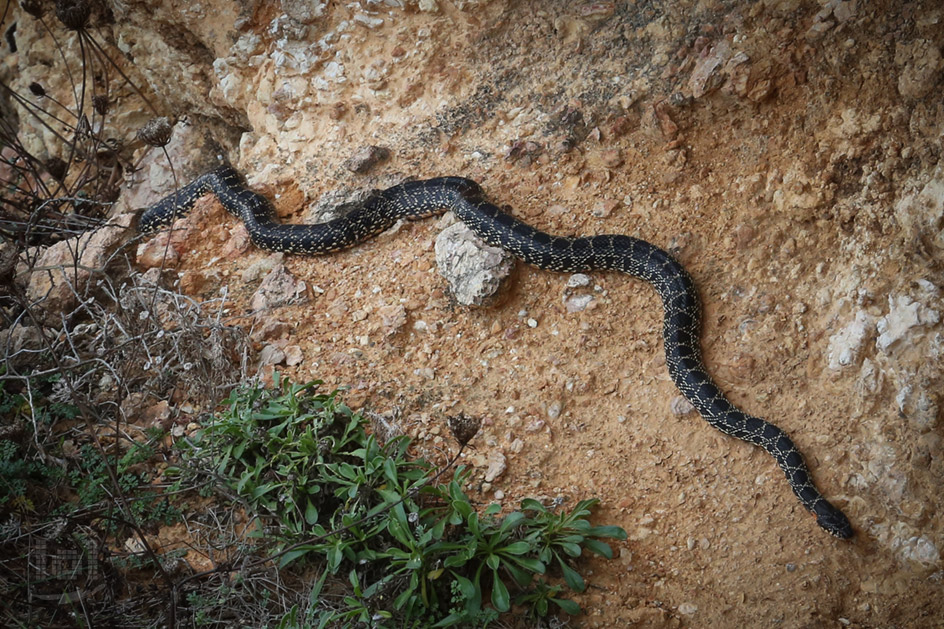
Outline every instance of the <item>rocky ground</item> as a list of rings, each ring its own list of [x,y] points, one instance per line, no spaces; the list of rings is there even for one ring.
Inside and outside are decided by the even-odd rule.
[[[514,507],[525,496],[568,502],[595,495],[603,501],[596,517],[630,532],[615,561],[593,563],[592,589],[578,599],[588,612],[571,626],[944,627],[941,496],[944,456],[940,405],[944,239],[944,103],[941,99],[944,10],[938,2],[641,0],[584,3],[418,0],[254,3],[211,0],[197,3],[110,2],[97,31],[122,52],[130,72],[147,86],[160,110],[178,121],[167,154],[151,149],[123,192],[118,209],[144,208],[225,155],[276,207],[284,221],[312,221],[319,198],[335,190],[385,187],[406,178],[460,174],[480,182],[491,199],[538,228],[557,234],[625,233],[670,249],[694,276],[704,304],[705,362],[736,404],[787,429],[805,454],[821,489],[849,514],[858,535],[850,542],[829,538],[798,504],[772,458],[707,426],[683,401],[667,376],[661,344],[661,306],[651,288],[616,273],[576,277],[516,266],[497,297],[483,306],[460,305],[438,270],[435,242],[450,218],[403,224],[352,250],[317,258],[272,255],[252,247],[243,228],[208,197],[177,231],[138,249],[141,268],[169,265],[185,293],[205,299],[229,290],[229,313],[253,331],[260,370],[350,387],[345,400],[383,412],[400,409],[400,424],[431,457],[448,446],[443,416],[459,410],[487,418],[470,455],[482,500]],[[38,80],[57,86],[42,63],[49,36],[14,8],[19,54],[6,57],[3,70],[18,89]],[[115,114],[113,134],[130,139],[149,115],[130,108]],[[35,152],[54,145],[48,131],[38,127],[29,136]],[[387,149],[375,165],[358,155],[367,145]]]

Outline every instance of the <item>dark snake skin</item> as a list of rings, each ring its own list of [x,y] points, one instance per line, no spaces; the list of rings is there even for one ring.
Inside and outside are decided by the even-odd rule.
[[[213,192],[228,211],[244,222],[254,243],[264,249],[299,254],[322,254],[347,248],[389,228],[400,218],[415,220],[450,210],[488,244],[503,248],[527,263],[543,269],[568,273],[615,269],[651,283],[662,299],[664,310],[663,336],[667,365],[673,382],[706,420],[720,431],[762,447],[775,458],[803,506],[816,516],[817,524],[836,537],[849,538],[854,532],[846,516],[823,497],[814,485],[800,452],[786,433],[773,424],[743,412],[727,400],[706,371],[700,355],[700,309],[693,281],[683,267],[668,253],[648,242],[624,235],[604,235],[572,238],[551,236],[521,222],[485,200],[480,185],[466,178],[449,177],[407,182],[373,194],[365,203],[343,218],[315,225],[278,224],[268,199],[246,188],[239,174],[229,167],[222,167],[204,175],[145,211],[138,225],[144,233],[169,225],[174,219],[190,209],[198,197]]]

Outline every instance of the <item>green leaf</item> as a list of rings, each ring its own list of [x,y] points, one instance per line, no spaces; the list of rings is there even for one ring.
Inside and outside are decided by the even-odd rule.
[[[583,592],[585,589],[585,583],[582,577],[575,570],[570,567],[561,559],[558,560],[561,567],[565,581],[571,589],[577,592]]]
[[[308,499],[304,517],[307,524],[312,525],[316,524],[318,521],[318,512],[311,500]]]
[[[573,616],[579,615],[581,612],[579,605],[575,602],[569,599],[565,599],[551,598],[550,600],[566,613]]]
[[[592,539],[586,539],[584,542],[584,546],[591,551],[608,559],[613,559],[613,552],[611,548],[607,543]]]
[[[385,458],[383,463],[384,475],[390,485],[396,487],[398,484],[397,466],[392,458]]]
[[[555,542],[560,543],[564,543],[579,544],[583,542],[585,538],[583,535],[566,535],[560,537],[555,540]]]
[[[412,589],[408,589],[404,590],[401,594],[397,596],[394,602],[394,608],[399,610],[403,608],[403,607],[409,599],[415,595],[415,593]]]
[[[530,584],[534,576],[529,572],[522,569],[510,562],[506,561],[502,565],[512,576],[518,586],[523,588]]]
[[[498,555],[494,554],[489,554],[486,559],[486,563],[488,567],[494,571],[498,569],[500,563],[500,559]]]
[[[440,519],[434,526],[430,531],[432,538],[438,540],[442,539],[444,533],[446,521],[445,519]]]
[[[480,534],[480,530],[479,520],[477,512],[473,511],[468,515],[467,521],[468,527],[472,534],[476,536]]]
[[[500,612],[507,612],[510,608],[510,596],[507,588],[500,578],[497,571],[493,571],[493,580],[491,601],[496,610]]]
[[[500,530],[504,532],[508,531],[517,526],[526,518],[525,514],[519,511],[517,511],[509,514],[503,519],[500,526]]]
[[[317,580],[311,591],[310,591],[308,599],[311,606],[316,606],[319,600],[321,591],[326,581],[328,575],[328,571],[322,571],[321,575]]]
[[[327,549],[328,570],[333,574],[336,574],[343,558],[343,552],[342,543],[339,539],[335,544]]]
[[[575,508],[574,507],[573,513],[576,513],[580,515],[589,515],[590,509],[594,507],[599,504],[600,500],[596,498],[592,499],[586,499],[579,501]]]
[[[399,493],[386,488],[377,488],[375,489],[384,501],[384,504],[378,505],[371,510],[371,514],[379,513],[379,512],[400,501],[401,497]]]
[[[509,558],[513,561],[524,568],[536,574],[544,574],[546,570],[545,563],[537,559],[526,557],[520,557],[517,556]]]
[[[577,557],[581,555],[581,548],[578,544],[572,543],[559,543],[558,546],[568,555],[572,557]]]
[[[476,588],[470,579],[453,573],[460,592],[465,599],[470,599],[474,597]]]
[[[280,557],[279,562],[279,567],[282,568],[288,565],[297,559],[312,551],[311,546],[302,546],[304,547],[297,548],[287,552]]]
[[[521,501],[521,509],[523,510],[536,511],[546,513],[548,510],[543,504],[536,500],[531,498],[527,498]]]
[[[459,517],[457,518],[454,517],[450,518],[450,523],[457,526],[470,517],[474,511],[472,506],[467,502],[457,502],[452,505]]]
[[[469,560],[461,554],[454,554],[456,555],[451,555],[445,558],[443,564],[445,568],[461,567],[465,565]]]
[[[627,539],[627,534],[625,530],[618,526],[596,526],[588,530],[587,534],[596,537],[607,537],[619,540],[623,540]]]
[[[392,516],[387,521],[387,529],[396,540],[405,546],[410,547],[413,543],[406,520],[405,516],[402,512],[402,505],[399,505],[392,510]]]
[[[531,551],[531,544],[528,542],[523,540],[514,542],[500,549],[502,553],[513,555],[521,555]]]

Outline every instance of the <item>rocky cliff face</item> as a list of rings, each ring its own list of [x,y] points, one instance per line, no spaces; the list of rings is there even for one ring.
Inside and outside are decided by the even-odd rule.
[[[436,221],[406,225],[367,244],[327,258],[274,257],[249,246],[244,230],[210,201],[169,241],[181,286],[198,298],[230,286],[233,311],[255,326],[264,365],[353,387],[348,400],[404,409],[404,429],[434,449],[441,442],[439,412],[453,407],[490,418],[470,463],[480,470],[483,499],[602,497],[608,519],[631,532],[617,565],[601,566],[603,590],[584,596],[585,626],[750,626],[926,626],[941,616],[943,451],[941,398],[944,226],[942,63],[944,11],[938,2],[796,1],[546,2],[362,0],[348,3],[203,1],[199,3],[112,1],[93,7],[88,30],[114,64],[47,14],[43,23],[17,6],[8,7],[2,27],[8,35],[2,81],[29,103],[52,98],[75,111],[83,55],[89,81],[109,100],[108,115],[95,117],[91,100],[81,106],[128,159],[119,205],[129,210],[147,204],[224,156],[291,221],[332,189],[381,187],[409,176],[463,175],[481,182],[490,197],[530,223],[557,234],[627,233],[669,248],[693,274],[705,305],[705,362],[737,403],[789,431],[805,453],[823,490],[846,510],[859,534],[851,544],[830,539],[805,515],[767,455],[717,433],[677,401],[662,358],[659,305],[646,285],[618,275],[573,278],[521,267],[495,305],[470,309],[454,307],[433,262]],[[54,119],[32,115],[8,93],[5,114],[32,155],[73,161]],[[175,123],[167,152],[136,143],[137,130],[158,114]],[[292,299],[250,303],[267,274],[287,286]],[[350,160],[365,145],[388,148],[387,159],[364,167]],[[140,96],[119,79],[119,69],[141,88]],[[142,265],[167,263],[142,252]]]

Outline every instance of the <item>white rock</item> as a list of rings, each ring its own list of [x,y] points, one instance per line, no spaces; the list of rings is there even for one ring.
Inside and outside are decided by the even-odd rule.
[[[692,615],[696,613],[698,608],[695,604],[686,602],[679,605],[678,610],[680,614],[687,615]]]
[[[890,546],[904,560],[931,565],[936,564],[941,560],[939,548],[926,535],[907,535],[914,530],[901,522],[893,526]]]
[[[691,402],[686,398],[680,395],[673,398],[670,404],[671,413],[681,416],[690,413],[695,410],[695,409]]]
[[[359,13],[354,16],[353,21],[367,27],[367,28],[372,29],[382,26],[384,22],[384,20],[380,18],[370,16],[362,13]]]
[[[944,230],[940,230],[939,226],[944,215],[944,165],[939,165],[935,170],[931,179],[922,185],[920,190],[905,195],[895,204],[894,215],[901,228],[903,237],[909,241],[920,239],[931,241],[936,247],[944,247]]]
[[[555,400],[549,405],[547,410],[547,414],[550,419],[556,419],[560,416],[562,409],[562,404],[559,400]]]
[[[447,281],[454,297],[461,305],[481,305],[487,302],[499,289],[503,280],[509,275],[513,267],[514,259],[509,253],[500,248],[490,246],[483,242],[464,224],[460,222],[449,226],[440,233],[436,240],[435,249],[437,267],[440,273]]]
[[[889,313],[880,319],[877,324],[879,334],[876,344],[879,349],[884,351],[906,336],[913,327],[937,323],[940,319],[940,315],[937,311],[913,301],[910,297],[903,295],[897,297],[889,296]]]
[[[574,288],[587,286],[591,283],[591,279],[588,275],[581,273],[575,273],[570,276],[566,284],[566,288]]]
[[[587,307],[594,299],[592,295],[576,295],[566,299],[565,306],[567,312],[572,313],[579,312],[585,310]]]
[[[858,353],[874,324],[872,318],[863,310],[859,310],[855,315],[854,320],[830,337],[827,353],[828,364],[830,369],[837,370],[844,366],[853,364],[856,360]]]
[[[492,482],[499,477],[505,472],[507,465],[506,458],[503,453],[497,450],[493,450],[489,453],[488,462],[488,467],[485,474],[484,480],[487,482]]]

